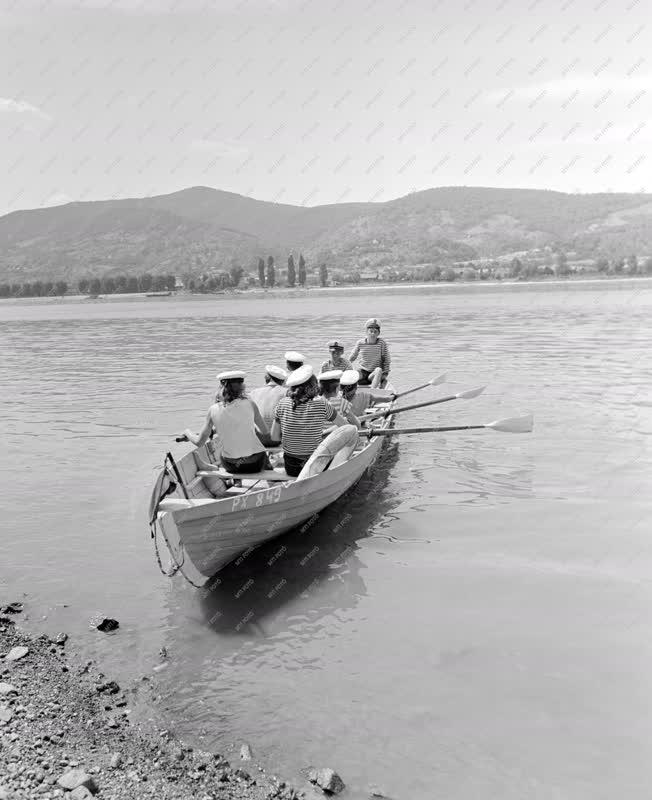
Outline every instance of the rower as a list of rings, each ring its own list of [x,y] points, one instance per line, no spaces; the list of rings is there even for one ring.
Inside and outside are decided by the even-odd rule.
[[[322,373],[327,371],[336,370],[344,371],[352,369],[352,364],[347,358],[343,357],[344,347],[340,341],[336,339],[328,342],[327,346],[330,354],[330,359],[322,363],[320,372]]]
[[[344,371],[340,378],[340,390],[342,395],[351,405],[351,411],[357,417],[362,416],[367,408],[372,406],[376,402],[385,402],[395,399],[395,395],[390,391],[383,389],[360,386],[360,373],[356,370]]]
[[[360,385],[371,385],[372,389],[385,385],[390,369],[391,359],[386,340],[380,337],[380,321],[376,318],[371,318],[365,323],[366,337],[358,341],[349,356],[349,361],[354,362],[360,354],[360,364],[359,368],[360,376]]]
[[[311,365],[303,365],[289,375],[286,382],[288,389],[287,396],[281,399],[277,405],[271,435],[272,440],[281,441],[284,452],[284,466],[288,476],[297,477],[304,465],[322,441],[322,432],[326,422],[332,422],[338,427],[345,424],[343,417],[322,397],[318,393],[318,384]]]
[[[319,394],[326,399],[347,422],[359,428],[361,427],[360,423],[356,416],[351,409],[351,404],[343,395],[338,392],[341,377],[343,373],[341,370],[322,371],[317,377],[319,384]]]
[[[217,395],[218,401],[209,408],[204,427],[198,435],[186,428],[185,434],[189,440],[198,447],[202,446],[209,438],[214,429],[221,445],[220,456],[222,465],[229,472],[235,474],[249,474],[268,468],[267,454],[257,434],[257,430],[262,438],[269,439],[269,430],[256,404],[246,397],[244,381],[246,373],[240,369],[218,373],[219,389]]]
[[[304,355],[296,351],[287,351],[285,354],[286,365],[288,373],[292,372],[304,365],[306,359]]]
[[[249,391],[248,396],[257,406],[268,428],[271,428],[274,420],[274,413],[279,400],[287,394],[287,387],[284,385],[288,375],[287,371],[280,367],[273,365],[265,365],[265,385]]]

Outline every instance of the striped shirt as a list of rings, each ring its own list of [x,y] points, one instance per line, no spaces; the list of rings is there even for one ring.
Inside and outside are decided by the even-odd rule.
[[[276,407],[281,398],[285,397],[287,393],[287,387],[276,384],[272,382],[261,387],[248,391],[248,396],[257,406],[268,428],[271,428],[274,418]]]
[[[292,400],[288,397],[281,398],[276,408],[275,419],[279,422],[281,429],[283,450],[291,455],[303,457],[310,456],[322,441],[322,431],[325,423],[334,421],[337,415],[335,408],[326,400],[319,396],[292,409]]]
[[[360,367],[369,373],[377,367],[381,367],[383,377],[389,373],[391,360],[388,346],[385,340],[379,337],[375,344],[370,344],[366,339],[359,339],[349,356],[351,362],[355,361],[359,354],[360,357]]]
[[[347,359],[341,356],[339,365],[334,364],[332,360],[324,361],[321,366],[320,372],[324,372],[336,370],[343,370],[341,371],[350,370],[353,368],[351,362]]]

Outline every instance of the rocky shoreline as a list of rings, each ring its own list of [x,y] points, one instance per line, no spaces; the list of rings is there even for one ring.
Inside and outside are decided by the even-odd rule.
[[[71,798],[81,800],[97,795],[99,800],[152,797],[164,800],[287,800],[325,798],[331,770],[312,771],[307,777],[323,789],[293,787],[254,764],[249,746],[243,743],[233,765],[221,754],[198,751],[175,739],[168,731],[129,719],[137,690],[121,688],[115,681],[109,680],[90,662],[78,665],[66,652],[67,635],[30,637],[15,626],[17,603],[3,609],[11,615],[0,616],[0,800]],[[333,794],[342,789],[335,774]]]

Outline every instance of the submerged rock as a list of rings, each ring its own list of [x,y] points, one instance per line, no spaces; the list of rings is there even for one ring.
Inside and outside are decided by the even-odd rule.
[[[23,603],[16,601],[0,608],[0,613],[18,614],[23,612]]]
[[[333,770],[329,768],[313,769],[308,773],[308,780],[321,788],[325,792],[332,794],[339,794],[345,788],[345,784],[339,775]]]
[[[117,620],[110,618],[103,618],[95,627],[102,632],[110,632],[115,630],[119,627],[119,623]]]

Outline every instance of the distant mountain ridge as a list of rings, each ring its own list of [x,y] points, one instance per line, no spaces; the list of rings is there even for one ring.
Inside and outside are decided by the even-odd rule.
[[[70,203],[62,206],[13,212],[0,218],[0,281],[17,282],[40,279],[76,281],[81,277],[138,272],[192,274],[227,269],[236,263],[252,271],[258,257],[273,255],[282,270],[289,252],[303,252],[309,265],[325,261],[329,267],[347,271],[397,265],[450,262],[492,257],[546,246],[575,251],[581,257],[652,255],[652,194],[572,194],[541,190],[470,187],[441,187],[415,193],[384,203],[346,203],[309,207],[273,203],[205,187],[195,187],[156,197]]]

